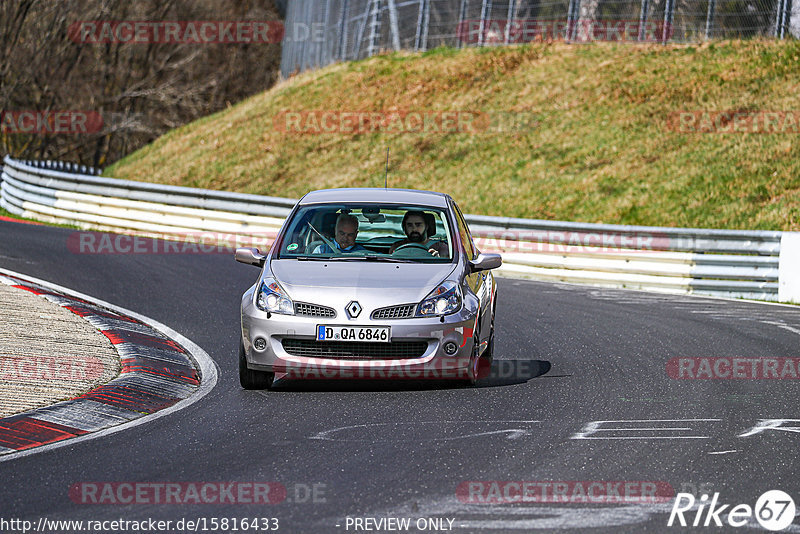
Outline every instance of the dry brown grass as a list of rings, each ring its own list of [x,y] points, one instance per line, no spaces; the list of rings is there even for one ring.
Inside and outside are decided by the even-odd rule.
[[[741,41],[688,46],[571,45],[554,43],[504,48],[453,50],[440,48],[423,55],[391,54],[302,74],[229,109],[176,130],[110,168],[106,174],[122,178],[297,198],[312,189],[351,186],[382,186],[386,146],[391,148],[390,186],[444,191],[454,196],[468,213],[611,223],[800,230],[800,134],[682,133],[670,129],[670,114],[677,111],[724,110],[773,111],[799,110],[800,46],[796,41]],[[283,133],[274,122],[282,111],[363,111],[439,110],[525,112],[535,121],[517,132],[313,134]]]

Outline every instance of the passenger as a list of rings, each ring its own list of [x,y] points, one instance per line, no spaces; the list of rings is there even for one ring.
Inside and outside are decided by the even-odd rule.
[[[356,243],[356,239],[358,232],[358,219],[353,215],[342,213],[337,218],[335,229],[334,243],[338,250],[342,252],[353,252],[366,251],[366,248]],[[312,253],[315,254],[331,254],[334,252],[328,244],[324,243],[315,248]]]

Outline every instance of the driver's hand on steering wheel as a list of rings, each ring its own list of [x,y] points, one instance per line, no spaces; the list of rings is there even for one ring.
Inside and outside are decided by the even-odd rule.
[[[428,251],[431,255],[435,257],[439,257],[439,252],[433,248],[428,249]]]

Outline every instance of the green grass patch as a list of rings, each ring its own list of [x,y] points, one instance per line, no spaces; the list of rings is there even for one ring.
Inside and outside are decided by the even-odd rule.
[[[5,217],[21,220],[28,221],[32,221],[32,219],[27,219],[14,214],[2,208],[0,208],[0,216]]]
[[[674,46],[595,44],[578,46],[555,43],[476,49],[436,48],[422,54],[392,53],[303,73],[232,107],[171,132],[107,169],[105,175],[128,179],[296,198],[315,188],[382,186],[386,146],[391,147],[389,186],[447,191],[470,213],[605,223],[752,229],[800,230],[800,133],[680,133],[675,117],[681,111],[800,112],[800,42],[750,40]],[[288,133],[279,126],[286,112],[330,111],[455,111],[486,112],[517,124],[501,130],[497,123],[480,133],[456,132]]]
[[[40,222],[38,220],[19,216],[8,211],[0,207],[0,216],[15,219],[22,221],[31,222]],[[65,228],[76,229],[76,230],[81,228],[75,225],[55,223],[44,223],[52,226]]]

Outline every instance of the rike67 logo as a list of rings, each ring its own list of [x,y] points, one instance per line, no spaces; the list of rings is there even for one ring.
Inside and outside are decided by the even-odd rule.
[[[728,504],[719,504],[719,492],[714,493],[710,501],[708,494],[703,494],[698,502],[691,493],[678,493],[668,520],[667,526],[672,526],[676,523],[683,527],[691,526],[696,527],[722,527],[724,522],[731,527],[737,528],[745,526],[756,527],[755,520],[762,527],[771,531],[778,531],[786,529],[794,520],[796,508],[793,499],[786,493],[780,490],[770,490],[761,495],[756,502],[755,507],[745,504],[739,504],[732,507]]]

